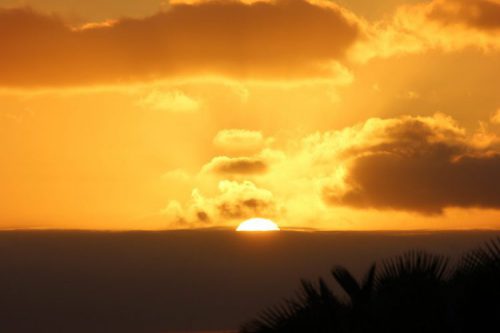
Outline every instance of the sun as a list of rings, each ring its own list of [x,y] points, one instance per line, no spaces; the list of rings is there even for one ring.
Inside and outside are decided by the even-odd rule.
[[[280,229],[278,225],[274,222],[268,219],[260,218],[252,218],[243,222],[237,227],[236,231],[242,232],[257,231],[279,231]]]

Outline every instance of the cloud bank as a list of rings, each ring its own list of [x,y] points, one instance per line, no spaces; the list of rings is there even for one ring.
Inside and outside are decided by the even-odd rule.
[[[343,57],[346,51],[357,39],[360,33],[359,28],[354,20],[346,15],[346,11],[335,5],[311,3],[303,0],[279,0],[271,3],[261,2],[249,4],[233,1],[213,1],[194,4],[175,4],[153,16],[141,19],[124,19],[86,26],[78,29],[68,27],[60,17],[44,15],[26,8],[0,10],[0,36],[2,51],[0,55],[0,85],[10,87],[84,85],[91,84],[109,84],[186,76],[220,75],[248,79],[262,79],[271,78],[288,79],[330,76],[334,72],[335,62]]]
[[[373,118],[357,125],[340,130],[314,133],[299,139],[292,139],[281,148],[267,148],[255,154],[244,157],[216,157],[202,168],[196,179],[205,190],[196,187],[191,201],[184,204],[175,201],[175,214],[166,214],[171,219],[195,223],[201,219],[193,211],[202,211],[204,216],[216,216],[210,220],[219,223],[240,221],[245,218],[256,216],[275,217],[281,221],[317,219],[319,215],[332,216],[329,210],[344,208],[360,211],[370,209],[417,213],[423,216],[444,214],[447,208],[463,208],[500,209],[500,135],[486,125],[475,131],[467,131],[452,118],[442,114],[427,117],[409,116],[383,119]],[[207,186],[215,178],[219,192],[211,194]]]
[[[485,142],[483,137],[471,137],[450,118],[439,116],[430,118],[408,117],[389,120],[370,120],[363,126],[358,134],[366,136],[362,145],[346,150],[346,158],[350,159],[348,172],[341,191],[332,186],[326,186],[323,193],[325,201],[334,205],[346,205],[361,208],[391,209],[412,211],[428,214],[438,214],[448,207],[463,207],[500,208],[500,153],[497,136],[491,136],[489,142]]]

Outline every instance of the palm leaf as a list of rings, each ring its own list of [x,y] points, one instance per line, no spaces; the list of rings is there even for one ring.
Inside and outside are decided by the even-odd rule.
[[[361,288],[363,294],[370,295],[373,290],[375,282],[376,265],[374,263],[370,268],[368,272],[364,276]]]
[[[398,279],[405,277],[420,278],[424,278],[438,280],[443,280],[447,277],[448,269],[449,259],[443,256],[430,254],[419,251],[411,251],[403,255],[387,261],[385,261],[376,282],[379,284],[384,281]]]
[[[361,288],[359,284],[356,280],[348,270],[341,266],[336,266],[331,272],[331,273],[337,282],[344,290],[349,296],[352,300],[358,297],[361,291]]]

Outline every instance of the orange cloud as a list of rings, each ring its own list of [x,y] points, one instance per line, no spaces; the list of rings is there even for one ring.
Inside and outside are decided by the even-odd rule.
[[[44,13],[61,13],[65,18],[73,23],[85,24],[89,22],[95,22],[124,17],[131,17],[138,18],[152,15],[162,8],[168,7],[169,0],[122,0],[118,1],[114,0],[91,0],[79,1],[57,0],[0,0],[0,7],[7,8],[14,8],[21,4],[29,7]]]
[[[12,87],[80,85],[117,83],[183,76],[223,75],[241,78],[272,78],[287,79],[331,76],[335,71],[335,62],[343,57],[346,51],[357,39],[360,33],[357,23],[337,6],[315,4],[302,0],[281,0],[271,3],[260,2],[249,4],[231,1],[215,1],[189,5],[185,4],[172,5],[165,11],[144,19],[124,19],[104,24],[87,25],[82,29],[70,29],[59,17],[43,15],[26,8],[0,10],[0,37],[2,51],[0,55],[0,86]]]
[[[358,43],[357,47],[351,50],[351,57],[357,60],[365,61],[375,57],[390,57],[395,55],[421,53],[431,50],[456,51],[468,48],[475,48],[485,51],[500,51],[500,2],[496,0],[433,0],[414,4],[400,5],[394,15],[388,19],[366,25],[366,33],[369,37]]]

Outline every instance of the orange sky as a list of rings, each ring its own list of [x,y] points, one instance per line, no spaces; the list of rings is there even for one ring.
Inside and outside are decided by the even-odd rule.
[[[498,0],[444,0],[422,1],[387,0],[374,3],[359,0],[327,1],[280,0],[276,1],[82,1],[77,4],[59,0],[0,0],[0,228],[149,229],[233,226],[252,216],[268,217],[284,227],[353,230],[394,229],[471,229],[500,227],[500,7]]]

